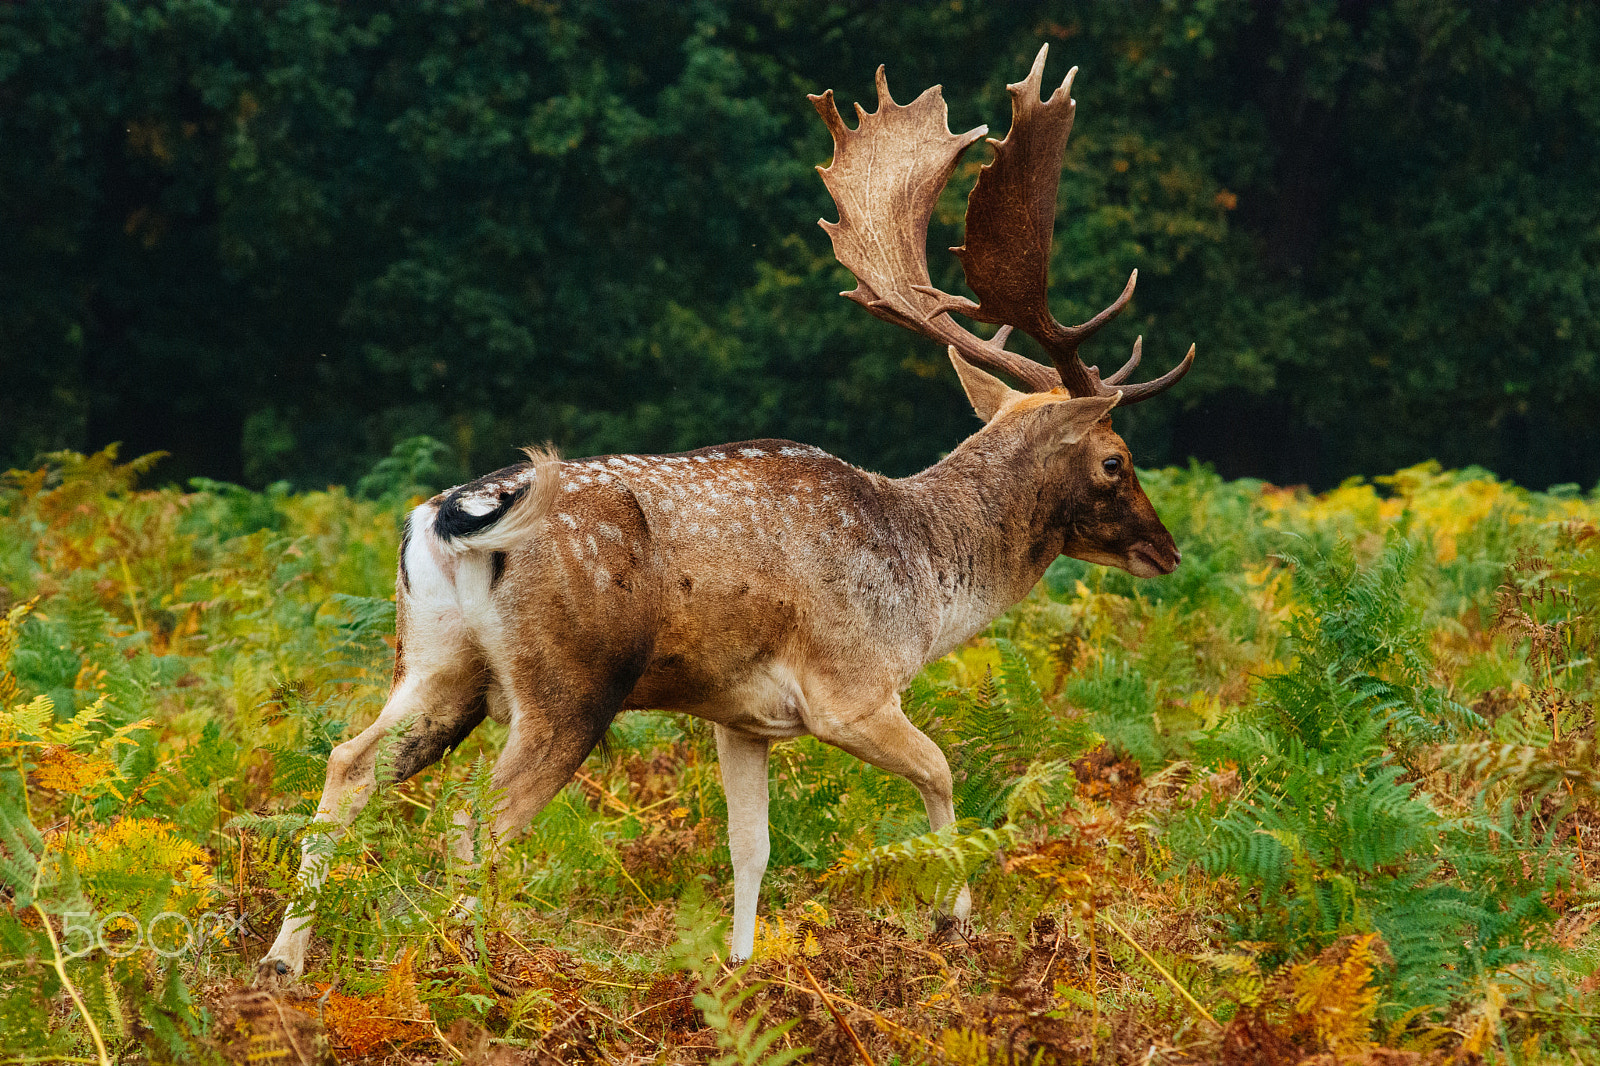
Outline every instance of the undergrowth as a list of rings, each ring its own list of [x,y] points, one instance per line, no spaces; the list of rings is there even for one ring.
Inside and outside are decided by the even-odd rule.
[[[376,715],[388,689],[398,515],[439,476],[441,445],[414,440],[373,471],[356,496],[195,482],[188,491],[136,487],[155,460],[61,454],[4,477],[0,503],[0,1061],[475,1061],[1007,1063],[1365,1060],[1600,1062],[1589,1020],[1600,1011],[1600,940],[1594,888],[1600,504],[1423,466],[1319,495],[1221,479],[1202,467],[1145,474],[1147,488],[1186,556],[1177,574],[1150,582],[1067,560],[987,633],[927,669],[903,696],[907,713],[951,755],[959,823],[931,834],[914,789],[809,739],[776,746],[772,766],[772,853],[754,962],[731,971],[720,956],[731,887],[714,745],[701,722],[631,713],[523,837],[477,867],[457,862],[446,845],[454,817],[492,805],[488,773],[504,731],[487,723],[446,762],[375,798],[332,852],[306,982],[277,995],[245,988],[291,898],[292,880],[332,746]],[[963,883],[973,887],[972,926],[937,921]]]

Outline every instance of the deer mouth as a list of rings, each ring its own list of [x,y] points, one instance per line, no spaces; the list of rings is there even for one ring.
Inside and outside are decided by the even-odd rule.
[[[1155,546],[1143,541],[1129,550],[1125,566],[1128,571],[1138,577],[1145,578],[1157,577],[1172,573],[1181,562],[1181,555],[1175,548],[1167,552],[1158,551]]]

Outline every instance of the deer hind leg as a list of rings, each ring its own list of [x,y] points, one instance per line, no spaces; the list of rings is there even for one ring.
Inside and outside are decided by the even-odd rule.
[[[257,967],[256,982],[261,985],[301,976],[313,926],[309,899],[325,880],[332,845],[368,802],[378,786],[380,751],[385,755],[386,783],[403,781],[435,761],[466,737],[485,716],[483,666],[464,641],[454,645],[432,646],[423,657],[407,651],[404,674],[377,719],[355,737],[338,745],[330,755],[324,789],[314,819],[331,830],[308,835],[303,844],[296,893],[273,945]]]
[[[938,830],[955,822],[952,778],[947,758],[937,745],[904,715],[897,692],[865,713],[837,714],[825,707],[807,716],[807,725],[818,738],[849,753],[878,768],[899,775],[912,783],[922,797],[932,830]],[[967,927],[971,906],[970,887],[963,885],[948,911],[958,935]]]
[[[504,683],[503,690],[510,704],[510,732],[492,775],[492,785],[500,795],[493,823],[493,839],[498,844],[518,834],[565,786],[606,733],[636,675],[591,685],[570,663],[567,669],[553,668],[548,673],[564,676],[564,683],[547,685]]]
[[[613,708],[598,719],[597,727],[581,719],[561,718],[535,713],[516,714],[512,719],[511,731],[492,773],[492,787],[499,796],[488,847],[493,850],[520,833],[573,776],[591,750],[598,744],[617,709]],[[467,812],[458,812],[455,819],[453,850],[458,860],[475,865],[479,860],[476,844],[478,822]],[[480,902],[474,894],[461,901],[457,913],[462,918],[476,911]]]

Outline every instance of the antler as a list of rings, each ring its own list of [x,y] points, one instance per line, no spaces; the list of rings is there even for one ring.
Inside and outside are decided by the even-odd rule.
[[[839,223],[820,222],[833,240],[836,258],[857,277],[857,289],[844,294],[876,315],[953,346],[968,362],[1012,375],[1032,391],[1046,391],[1060,384],[1077,396],[1122,392],[1122,406],[1145,399],[1179,381],[1193,364],[1194,346],[1176,368],[1154,381],[1122,387],[1141,359],[1142,337],[1125,366],[1104,380],[1077,357],[1078,347],[1124,308],[1134,292],[1137,270],[1115,302],[1080,326],[1064,327],[1049,312],[1046,291],[1060,171],[1076,108],[1069,94],[1076,67],[1047,101],[1039,99],[1047,44],[1023,82],[1007,86],[1013,102],[1013,124],[1004,141],[989,140],[996,157],[983,167],[967,208],[967,244],[955,250],[979,303],[933,288],[926,263],[926,231],[936,200],[964,150],[988,131],[982,126],[959,136],[950,133],[940,87],[933,87],[904,108],[892,101],[882,66],[876,71],[880,109],[871,115],[857,104],[858,129],[848,130],[834,105],[832,91],[809,98],[832,131],[836,154],[830,167],[818,169],[841,214]],[[1003,349],[1013,326],[1031,335],[1051,355],[1055,370]],[[986,342],[950,319],[951,310],[1002,328]]]
[[[964,150],[988,131],[984,125],[959,136],[949,133],[946,107],[938,86],[929,89],[907,106],[898,105],[890,95],[883,66],[876,71],[879,110],[869,114],[857,103],[858,128],[850,131],[837,110],[832,90],[809,98],[832,132],[836,152],[830,167],[817,169],[839,209],[839,223],[819,222],[832,239],[837,260],[857,277],[857,289],[842,294],[867,308],[874,315],[952,346],[972,364],[1012,374],[1033,391],[1046,391],[1060,383],[1051,369],[1003,348],[1008,328],[987,342],[955,323],[943,310],[952,298],[932,287],[926,259],[926,229],[940,193]]]

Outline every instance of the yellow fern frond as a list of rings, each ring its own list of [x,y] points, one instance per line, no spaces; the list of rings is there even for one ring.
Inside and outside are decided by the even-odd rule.
[[[942,1061],[950,1066],[987,1066],[992,1060],[988,1037],[972,1028],[960,1027],[946,1029],[939,1034],[938,1046],[942,1054]]]
[[[434,1030],[431,1016],[419,998],[414,971],[414,951],[408,950],[389,970],[382,987],[372,995],[355,997],[329,991],[324,1013],[328,1027],[355,1056],[364,1056],[386,1045],[411,1042],[431,1034]]]
[[[113,899],[131,875],[164,875],[171,879],[174,898],[168,905],[187,913],[196,913],[208,907],[216,899],[217,887],[205,848],[180,836],[176,826],[159,819],[125,817],[69,842],[66,849],[89,888]]]
[[[1291,995],[1291,1023],[1296,1031],[1309,1036],[1335,1054],[1353,1053],[1372,1046],[1371,1027],[1380,989],[1373,982],[1374,971],[1381,960],[1381,943],[1375,932],[1346,940],[1325,951],[1314,960],[1291,967],[1287,979]]]
[[[38,753],[33,779],[35,785],[73,795],[81,795],[91,786],[116,776],[116,770],[110,759],[98,753],[85,756],[64,745],[46,745]]]
[[[0,744],[9,747],[14,747],[32,742],[47,730],[54,713],[54,704],[49,696],[39,695],[30,702],[13,706],[8,710],[0,706]]]

